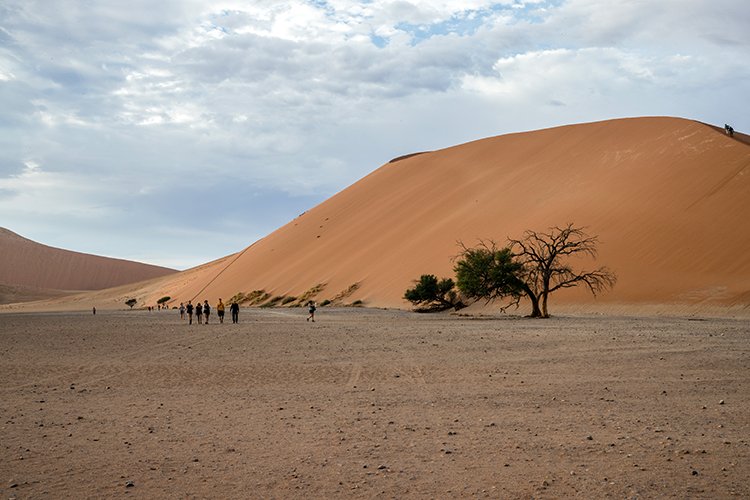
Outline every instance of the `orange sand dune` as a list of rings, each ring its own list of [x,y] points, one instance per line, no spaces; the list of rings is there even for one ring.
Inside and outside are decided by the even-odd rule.
[[[580,261],[581,267],[608,265],[620,278],[614,290],[595,299],[578,289],[553,295],[549,308],[554,315],[556,305],[608,307],[671,305],[676,307],[717,306],[748,310],[750,299],[750,145],[709,125],[685,119],[656,117],[615,120],[492,137],[437,151],[413,155],[391,162],[239,253],[212,264],[158,280],[139,291],[144,302],[171,295],[175,303],[190,299],[215,300],[262,288],[273,295],[299,296],[318,284],[325,284],[315,300],[331,299],[355,287],[341,302],[363,301],[368,306],[410,307],[402,298],[405,289],[423,272],[450,277],[459,239],[471,245],[481,238],[503,241],[508,237],[520,237],[525,229],[541,230],[571,222],[600,237],[598,262]]]
[[[0,284],[14,287],[16,296],[46,295],[46,291],[38,289],[49,289],[50,294],[58,294],[60,290],[97,290],[175,273],[175,270],[141,263],[80,253],[46,246],[24,238],[4,228],[0,228]]]

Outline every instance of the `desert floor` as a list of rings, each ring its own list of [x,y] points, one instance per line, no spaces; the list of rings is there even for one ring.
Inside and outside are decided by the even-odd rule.
[[[306,310],[242,310],[239,324],[185,324],[174,311],[75,313],[0,314],[0,494],[5,498],[349,498],[462,497],[499,498],[709,498],[750,497],[750,328],[748,320],[571,316],[540,320],[504,316],[471,318],[447,314],[421,315],[399,311],[321,308],[316,323],[305,322]]]

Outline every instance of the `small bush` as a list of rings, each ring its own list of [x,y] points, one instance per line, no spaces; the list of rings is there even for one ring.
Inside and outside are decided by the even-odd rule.
[[[269,308],[276,307],[284,298],[284,296],[276,296],[267,302],[263,303],[258,307],[265,308]]]
[[[330,305],[331,304],[331,300],[325,299],[320,305],[321,307]]]
[[[157,300],[157,304],[163,304],[168,301],[172,299],[171,298],[170,296],[164,296]]]
[[[442,311],[447,309],[454,308],[457,310],[464,306],[454,289],[455,284],[451,278],[445,278],[440,280],[434,275],[422,275],[419,280],[415,280],[415,288],[407,289],[403,297],[416,306],[418,306],[416,310],[420,312]]]

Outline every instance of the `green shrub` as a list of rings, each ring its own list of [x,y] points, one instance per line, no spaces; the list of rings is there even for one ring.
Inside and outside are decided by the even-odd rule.
[[[451,278],[445,278],[440,280],[434,275],[429,274],[427,275],[422,275],[419,280],[416,280],[414,288],[407,289],[403,297],[414,304],[419,312],[442,311],[451,308],[460,309],[463,305],[454,289],[455,284]]]

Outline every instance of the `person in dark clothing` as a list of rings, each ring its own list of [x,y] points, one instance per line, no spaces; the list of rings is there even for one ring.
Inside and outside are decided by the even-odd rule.
[[[232,302],[230,306],[230,310],[232,319],[232,323],[238,323],[239,306],[237,302]]]
[[[192,324],[194,307],[191,302],[192,301],[188,301],[186,308],[187,316],[188,314],[189,324]]]
[[[308,304],[309,308],[308,310],[309,312],[309,316],[307,317],[307,321],[310,321],[315,322],[315,316],[316,306],[314,301],[310,301]]]
[[[197,319],[198,324],[202,324],[203,314],[203,308],[202,304],[198,301],[195,308]]]
[[[211,310],[211,308],[207,300],[204,301],[203,309],[203,313],[205,317],[205,324],[209,324],[209,318]]]

